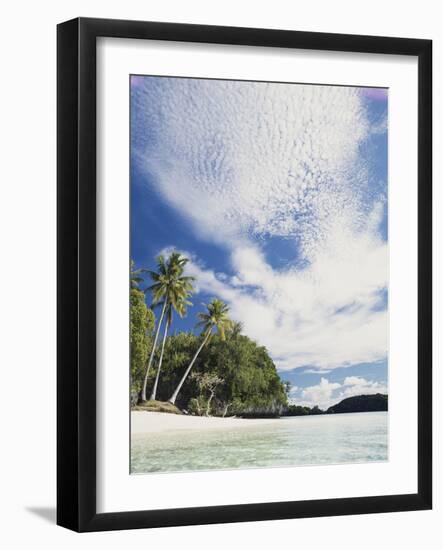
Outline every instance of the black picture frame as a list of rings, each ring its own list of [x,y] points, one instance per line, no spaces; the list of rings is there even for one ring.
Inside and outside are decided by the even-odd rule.
[[[428,40],[305,32],[150,22],[80,18],[58,24],[57,35],[58,57],[57,131],[58,229],[57,252],[58,256],[57,421],[57,524],[79,532],[154,527],[359,514],[430,509],[432,505],[432,266],[432,181],[432,42]],[[418,60],[418,355],[418,490],[416,494],[252,504],[111,513],[96,513],[96,252],[96,41],[97,37],[109,37],[303,49],[416,56]]]

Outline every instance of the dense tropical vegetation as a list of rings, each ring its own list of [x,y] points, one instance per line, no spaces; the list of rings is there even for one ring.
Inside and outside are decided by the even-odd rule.
[[[298,416],[315,415],[324,414],[325,412],[316,405],[313,407],[303,406],[301,405],[289,404],[285,411],[285,416]]]
[[[191,304],[188,299],[194,292],[194,279],[184,274],[187,258],[174,251],[166,258],[159,255],[155,271],[131,268],[131,404],[148,405],[154,401],[161,402],[164,411],[167,401],[192,414],[207,415],[277,416],[283,412],[287,405],[287,389],[277,373],[275,366],[266,349],[242,333],[242,326],[230,319],[228,306],[216,297],[196,315],[198,334],[191,332],[169,333],[173,320],[173,314],[186,315]],[[151,298],[151,308],[146,305],[145,296]],[[154,308],[160,312],[155,323]],[[143,283],[147,285],[144,289],[146,295],[140,290]],[[152,398],[147,401],[148,389]],[[163,337],[158,341],[163,326]]]
[[[131,402],[135,403],[142,388],[142,383],[147,360],[152,347],[152,334],[154,329],[155,319],[153,311],[145,305],[145,293],[139,289],[139,285],[142,281],[139,271],[134,271],[133,263],[131,263],[131,278],[130,301],[130,345],[131,367]]]

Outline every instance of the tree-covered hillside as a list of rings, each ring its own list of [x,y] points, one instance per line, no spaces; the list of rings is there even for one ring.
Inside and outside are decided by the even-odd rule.
[[[209,344],[202,350],[197,359],[191,375],[187,378],[177,399],[176,405],[194,414],[206,414],[208,400],[211,399],[209,412],[214,415],[273,416],[280,415],[287,403],[287,399],[283,384],[277,373],[275,366],[264,347],[259,346],[246,336],[227,333],[225,342],[215,334]],[[202,339],[189,332],[182,332],[167,338],[164,351],[161,383],[158,388],[157,399],[165,402],[174,390],[198,348]],[[148,381],[148,387],[153,384],[154,371]]]

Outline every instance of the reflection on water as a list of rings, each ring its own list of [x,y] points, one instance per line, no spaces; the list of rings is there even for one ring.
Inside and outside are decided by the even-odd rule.
[[[361,413],[298,417],[286,417],[275,423],[230,429],[226,428],[203,431],[169,431],[164,433],[133,436],[131,448],[131,473],[165,472],[287,466],[351,463],[385,461],[388,457],[387,412],[373,412]]]

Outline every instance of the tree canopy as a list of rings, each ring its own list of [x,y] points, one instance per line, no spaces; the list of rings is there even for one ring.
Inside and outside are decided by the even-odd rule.
[[[146,306],[144,292],[134,287],[130,290],[130,353],[131,383],[131,393],[134,394],[133,399],[140,392],[142,385],[146,362],[152,346],[152,334],[154,329],[155,317],[151,309]]]
[[[287,403],[287,399],[284,386],[266,349],[244,335],[232,336],[228,332],[224,341],[219,335],[214,335],[206,347],[202,349],[196,361],[194,372],[200,374],[213,375],[224,381],[216,387],[211,406],[211,413],[217,415],[230,414],[258,416],[271,416],[280,414]],[[164,354],[162,383],[158,391],[158,399],[166,400],[174,389],[201,342],[200,338],[189,332],[183,332],[169,337],[166,342]],[[187,409],[190,400],[199,397],[202,393],[195,375],[186,380],[177,401],[179,407]]]

